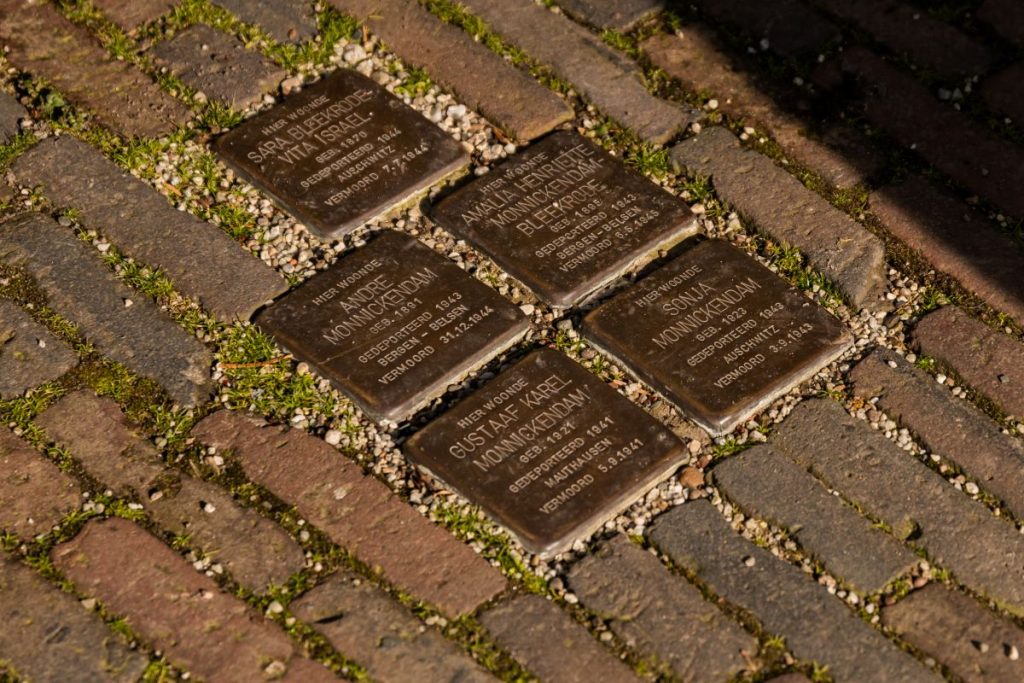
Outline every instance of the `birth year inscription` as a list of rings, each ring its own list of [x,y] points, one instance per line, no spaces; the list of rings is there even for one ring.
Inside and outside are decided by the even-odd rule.
[[[628,271],[637,268],[659,251],[697,232],[696,224],[686,203],[629,170],[620,161],[575,132],[557,132],[531,146],[495,170],[453,193],[434,208],[432,215],[443,227],[477,246],[549,304],[560,309],[583,302]]]
[[[269,307],[256,321],[298,358],[309,363],[374,419],[398,422],[444,391],[449,384],[513,344],[530,326],[520,310],[488,287],[471,277],[450,261],[409,236],[388,231],[345,256],[328,269],[309,280]]]
[[[343,68],[224,134],[215,145],[220,157],[249,181],[269,194],[284,208],[322,237],[335,237],[348,232],[400,204],[466,165],[469,159],[457,141],[373,81],[354,71]]]
[[[574,540],[588,536],[607,520],[640,497],[686,458],[680,440],[662,425],[574,361],[557,351],[545,349],[532,353],[409,439],[404,449],[409,458],[486,511],[513,534],[528,550],[547,558],[571,546]]]
[[[838,320],[747,254],[725,242],[711,239],[695,247],[591,312],[584,320],[584,337],[626,365],[714,436],[727,433],[743,420],[841,355],[853,339]]]

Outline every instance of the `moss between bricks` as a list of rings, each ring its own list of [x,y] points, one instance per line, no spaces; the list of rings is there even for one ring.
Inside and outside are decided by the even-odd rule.
[[[0,409],[25,424],[51,401],[82,382],[116,398],[149,432],[174,434],[167,454],[194,463],[197,455],[186,446],[188,430],[196,415],[169,414],[149,388],[118,366],[96,361],[31,397]],[[357,23],[329,9],[317,17],[326,38],[299,46],[277,45],[258,29],[244,24],[203,0],[186,0],[171,14],[146,28],[140,37],[156,40],[197,21],[206,21],[239,36],[294,73],[310,63],[325,63],[339,37],[355,34]],[[202,115],[194,128],[182,128],[163,142],[123,140],[92,125],[45,84],[22,78],[18,88],[33,95],[34,107],[57,128],[78,134],[97,146],[123,166],[146,173],[169,145],[201,137],[205,132],[237,123],[230,113],[218,112]],[[339,410],[335,402],[317,389],[308,376],[293,372],[286,358],[263,368],[231,370],[232,378],[240,388],[230,400],[279,419],[289,417],[297,406],[330,415]],[[668,180],[708,205],[717,217],[722,211],[706,181],[672,177],[664,150],[642,145],[614,122],[596,117],[595,133],[598,141],[641,172],[656,179]],[[524,589],[545,593],[543,581],[508,557],[509,540],[473,514],[454,506],[444,510],[439,521],[462,537],[487,538],[488,557],[506,557],[502,565]],[[571,92],[571,85],[561,82],[514,47],[503,45],[481,22],[447,1],[426,1],[430,10],[476,35],[492,49],[532,72],[542,82],[563,94]],[[272,341],[249,324],[209,330],[220,360],[232,362],[267,362],[278,352]],[[122,272],[124,281],[146,293],[168,302],[174,295],[161,275],[138,266],[114,252],[107,263]],[[70,17],[99,33],[113,54],[139,50],[137,42],[115,31],[83,2],[64,5]],[[814,285],[815,272],[807,270],[799,253],[762,240],[755,243],[790,279],[807,288]],[[460,626],[464,635],[446,634],[482,660],[507,657],[485,640],[471,620]],[[231,235],[247,235],[253,219],[238,207],[223,203],[202,217],[219,220]],[[182,173],[201,175],[210,187],[219,182],[219,171],[211,154],[183,160]],[[705,94],[673,92],[663,75],[648,69],[648,81],[655,89],[678,101],[699,101]],[[336,567],[353,561],[329,543],[316,556]],[[606,41],[635,54],[639,35],[604,35]],[[6,164],[34,141],[29,137],[0,149],[0,159]],[[315,578],[299,572],[279,594],[283,597],[312,584]],[[156,77],[162,86],[196,107],[187,89],[171,79]],[[848,212],[861,206],[862,195],[826,197]],[[412,92],[429,87],[428,74],[411,72],[405,86]],[[500,663],[488,666],[508,680],[518,680],[527,673]],[[762,639],[762,649],[782,651],[783,644],[769,635]],[[209,323],[177,317],[190,330]],[[295,527],[285,511],[276,518],[294,533]],[[584,347],[564,337],[558,341],[579,353]],[[236,493],[250,491],[245,481],[228,485]],[[407,606],[416,604],[412,597],[391,593]],[[413,606],[415,614],[431,615],[425,606]],[[187,547],[188,539],[171,539],[179,547]],[[812,664],[802,670],[821,677]],[[141,68],[154,76],[151,67],[139,60]],[[52,454],[66,463],[68,454]],[[163,665],[155,661],[151,668],[163,671]],[[265,392],[276,387],[278,391],[267,397]],[[812,174],[804,184],[816,183]],[[63,325],[54,317],[49,325]]]
[[[756,671],[743,673],[731,679],[730,683],[761,683],[787,671],[797,671],[810,675],[821,668],[812,662],[798,660],[789,653],[785,645],[785,639],[779,635],[766,631],[756,616],[730,603],[719,596],[693,573],[679,566],[663,553],[658,552],[658,557],[671,572],[683,578],[699,590],[705,601],[715,605],[757,638],[759,648],[751,663],[756,665]],[[637,539],[632,540],[646,549],[656,548],[646,539]],[[811,680],[831,683],[831,679],[826,677]]]
[[[976,316],[986,320],[997,320],[997,324],[1009,322],[1017,334],[1023,331],[1018,324],[996,311],[966,290],[950,277],[938,274],[916,254],[910,257],[910,250],[901,242],[892,238],[883,225],[872,216],[866,214],[868,189],[858,186],[847,190],[833,187],[812,170],[788,159],[776,142],[762,132],[757,134],[766,141],[757,149],[778,162],[787,161],[780,165],[798,178],[806,186],[849,215],[884,240],[888,262],[910,265],[909,274],[946,293],[950,299],[961,301]],[[891,178],[901,176],[911,170],[932,175],[965,198],[968,194],[915,155],[894,144],[880,131],[870,131],[889,153],[888,169],[883,175]],[[788,82],[798,75],[805,75],[802,69],[772,55],[759,55],[759,64],[769,63],[766,72],[777,81]],[[670,11],[663,14],[663,20],[660,29],[665,32],[673,32],[685,24],[679,15]],[[1024,218],[1002,226],[1005,233],[1022,246],[1021,236],[1024,231]],[[745,51],[746,40],[718,26],[718,32],[728,37],[735,50]],[[641,61],[649,80],[668,79],[664,74]],[[738,134],[742,132],[742,121],[734,121],[724,117],[729,128]],[[999,212],[980,198],[977,203],[982,211],[991,215]],[[847,119],[847,125],[866,127],[863,123]],[[704,100],[711,94],[704,93]],[[653,33],[649,27],[646,32]]]

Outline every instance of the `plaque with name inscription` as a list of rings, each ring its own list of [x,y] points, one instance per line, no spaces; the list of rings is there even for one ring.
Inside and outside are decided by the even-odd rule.
[[[625,273],[639,267],[663,250],[697,232],[696,222],[687,204],[624,166],[622,162],[577,133],[561,131],[549,135],[499,167],[448,196],[432,210],[433,218],[446,229],[475,245],[554,308],[566,308],[586,301]]]
[[[701,243],[586,315],[583,324],[585,338],[625,365],[679,407],[681,411],[713,435],[727,434],[738,424],[842,354],[853,340],[840,321],[744,252],[724,241],[711,240]]]
[[[570,547],[574,540],[584,538],[671,473],[685,458],[685,449],[673,433],[576,362],[554,349],[541,349],[524,358],[409,439],[403,449],[411,460],[481,507],[508,530],[530,551],[546,558]]]
[[[515,343],[529,329],[529,322],[517,307],[443,257],[408,235],[386,231],[368,244],[353,251],[267,308],[255,321],[298,358],[309,363],[377,421],[400,421],[444,391],[449,384]]]
[[[341,69],[219,137],[215,147],[220,157],[243,177],[269,194],[284,208],[322,237],[332,238],[348,232],[377,217],[467,165],[468,157],[461,145],[434,124],[373,81],[353,70]]]

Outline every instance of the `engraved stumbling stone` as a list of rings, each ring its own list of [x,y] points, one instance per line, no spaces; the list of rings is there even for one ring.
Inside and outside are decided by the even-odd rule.
[[[533,145],[497,169],[453,193],[434,208],[432,215],[443,227],[477,246],[550,305],[561,308],[577,305],[594,295],[625,273],[641,265],[655,253],[697,232],[696,223],[687,204],[632,171],[592,142],[573,132],[558,132]]]
[[[461,145],[432,123],[371,80],[354,71],[342,69],[223,135],[215,146],[220,157],[245,178],[272,196],[279,204],[321,237],[332,238],[345,234],[402,203],[468,164],[468,158]]]
[[[299,358],[311,364],[376,420],[400,421],[443,391],[449,384],[510,346],[528,329],[529,323],[517,307],[440,255],[405,234],[387,231],[286,295],[260,315],[256,322]]]
[[[480,506],[504,526],[530,551],[545,557],[552,556],[599,528],[608,518],[639,498],[683,461],[686,451],[676,436],[584,368],[556,350],[543,349],[529,355],[410,438],[404,449],[410,459]]]
[[[727,434],[740,422],[822,368],[847,350],[853,338],[837,319],[752,258],[724,241],[710,240],[695,247],[588,314],[584,320],[584,336],[596,346],[620,361],[681,409],[688,416],[713,435]]]

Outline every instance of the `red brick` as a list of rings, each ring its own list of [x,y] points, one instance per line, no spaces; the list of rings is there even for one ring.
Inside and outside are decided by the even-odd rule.
[[[706,500],[698,500],[677,507],[657,519],[650,532],[652,542],[684,570],[691,572],[721,599],[744,610],[758,620],[765,631],[784,638],[786,649],[798,658],[825,666],[834,681],[883,683],[938,682],[943,680],[870,626],[798,567],[788,563],[743,537],[731,528],[725,517]]]
[[[170,11],[176,3],[172,0],[93,0],[93,4],[99,9],[112,21],[126,31],[130,32],[144,24],[148,24]]]
[[[506,649],[532,673],[545,681],[557,681],[561,683],[628,682],[638,683],[640,679],[608,650],[602,647],[590,633],[565,612],[548,600],[536,595],[523,594],[486,612],[478,619],[496,639],[499,645]]]
[[[585,607],[610,623],[610,628],[625,644],[656,664],[662,670],[679,679],[696,683],[730,680],[747,667],[748,657],[757,651],[756,641],[716,607],[704,601],[698,589],[666,569],[655,557],[619,534],[574,566],[568,576],[570,586]]]
[[[212,354],[200,341],[180,327],[147,296],[136,292],[114,277],[94,248],[76,237],[72,231],[57,224],[53,219],[36,212],[26,212],[0,221],[0,258],[9,264],[23,269],[33,277],[54,310],[76,325],[83,336],[103,355],[126,366],[131,371],[158,381],[178,404],[193,406],[209,397]]]
[[[889,526],[893,534],[926,551],[930,560],[953,573],[958,581],[1018,614],[1024,614],[1024,568],[1019,560],[1024,554],[1024,539],[1011,522],[994,516],[985,505],[956,490],[943,477],[863,421],[850,417],[838,403],[827,399],[815,399],[800,403],[772,435],[771,446],[806,469],[865,513]]]
[[[205,24],[196,24],[176,34],[169,40],[159,43],[150,50],[159,65],[167,68],[188,86],[214,100],[222,102],[235,109],[242,109],[260,101],[265,93],[275,92],[287,72],[254,50],[247,49],[235,38]]]
[[[1006,38],[1020,45],[1024,45],[1024,6],[1017,0],[985,0],[975,15],[983,21],[989,24],[998,32]]]
[[[189,113],[184,105],[167,94],[129,63],[116,60],[108,54],[88,31],[69,22],[48,3],[29,3],[22,0],[0,0],[0,42],[9,48],[6,57],[13,66],[52,82],[71,102],[84,106],[93,112],[100,123],[131,136],[154,137],[169,133],[175,126],[187,120]]]
[[[838,29],[827,20],[809,7],[801,0],[759,0],[755,2],[748,0],[695,0],[691,3],[698,7],[704,14],[741,32],[757,46],[766,40],[769,49],[783,56],[794,57],[817,53],[839,36]]]
[[[1024,632],[1008,620],[1000,618],[965,594],[937,584],[932,584],[910,594],[892,606],[882,610],[881,616],[884,624],[892,628],[902,639],[946,665],[951,672],[967,683],[1018,683],[1024,679],[1024,660],[1019,656],[1024,650]],[[1011,658],[1013,652],[1017,652],[1017,658]]]
[[[983,45],[977,43],[954,27],[931,16],[921,9],[895,0],[813,0],[820,8],[855,24],[879,42],[899,54],[904,55],[920,66],[929,68],[947,76],[968,76],[984,73],[994,60],[991,54]]]
[[[879,57],[862,48],[850,48],[843,54],[843,69],[861,78],[865,95],[864,115],[869,122],[886,131],[902,145],[913,148],[938,169],[969,189],[989,199],[1013,215],[1024,216],[1024,195],[1019,191],[1024,182],[1024,152],[1001,139],[948,106],[942,104],[917,80],[889,65]]]
[[[981,93],[986,103],[994,110],[1015,121],[1018,126],[1024,125],[1024,62],[1019,62],[988,78],[982,84]]]
[[[244,22],[257,25],[264,30],[276,41],[296,43],[312,38],[316,32],[316,19],[310,3],[303,0],[215,0],[215,4],[220,5],[237,16]]]
[[[170,661],[206,680],[245,683],[267,679],[267,666],[284,667],[284,674],[276,679],[296,682],[337,680],[326,668],[316,667],[293,670],[290,665],[303,657],[286,634],[234,596],[223,592],[213,580],[193,570],[189,563],[140,527],[120,518],[90,523],[74,538],[50,551],[53,562],[83,593],[98,598],[114,614],[123,615],[128,624],[139,636],[166,653]]]
[[[527,141],[540,136],[573,117],[572,108],[554,93],[457,28],[443,22],[421,6],[416,0],[394,0],[384,3],[373,0],[330,0],[339,9],[358,18],[406,63],[426,70],[434,81],[453,92],[462,102],[476,110],[517,139]]]
[[[720,50],[709,29],[702,25],[688,25],[675,35],[661,34],[649,38],[641,46],[655,65],[693,91],[710,91],[718,100],[720,110],[752,126],[763,129],[770,134],[789,156],[821,175],[832,184],[845,188],[860,183],[880,168],[880,159],[867,139],[855,131],[833,126],[826,127],[821,133],[822,140],[838,145],[836,149],[809,135],[804,121],[781,108],[778,102],[766,93],[767,85],[747,68],[737,67],[726,53]]]
[[[996,424],[967,401],[955,397],[928,374],[891,352],[879,348],[859,363],[850,374],[856,394],[867,398],[878,397],[877,406],[892,419],[909,428],[928,449],[949,459],[967,474],[978,481],[985,490],[1003,500],[1016,517],[1024,519],[1024,442],[1002,433]]]
[[[155,447],[132,426],[113,400],[98,397],[85,390],[65,396],[35,420],[49,437],[64,447],[103,483],[140,501],[144,509],[157,524],[175,536],[188,536],[190,546],[201,550],[215,562],[222,564],[241,584],[261,590],[269,584],[284,585],[289,577],[305,565],[304,554],[298,544],[281,528],[255,511],[237,505],[228,492],[211,483],[195,479],[164,466]]]
[[[900,185],[891,185],[870,194],[870,208],[890,232],[920,254],[938,269],[952,275],[965,287],[995,308],[1007,312],[1024,323],[1024,280],[1020,276],[1024,266],[1024,256],[1018,246],[994,224],[957,199],[933,187],[924,178],[912,176]]]
[[[876,528],[855,510],[833,495],[805,470],[773,450],[770,445],[760,445],[721,462],[711,470],[714,481],[729,499],[742,509],[787,530],[808,554],[821,561],[831,573],[865,595],[881,591],[887,583],[912,569],[919,561],[913,553],[890,536]]]
[[[78,363],[77,354],[62,340],[56,337],[42,325],[34,320],[29,314],[11,301],[0,300],[0,397],[7,399],[22,395],[29,390],[63,375]]]
[[[99,231],[129,256],[161,270],[182,294],[193,298],[212,313],[228,320],[248,319],[255,310],[287,289],[286,281],[270,267],[249,253],[220,228],[172,206],[165,197],[141,180],[128,174],[87,143],[68,136],[44,140],[20,156],[11,169],[21,184],[40,188],[55,207],[76,209],[85,227]]]
[[[207,417],[194,428],[192,436],[221,450],[230,450],[250,479],[270,490],[275,496],[295,506],[301,515],[362,561],[381,572],[386,580],[453,615],[468,613],[506,588],[503,576],[469,548],[399,499],[384,483],[363,474],[355,463],[340,455],[332,446],[304,432],[268,425],[259,420],[224,410]]]
[[[924,353],[949,365],[972,387],[997,403],[1010,414],[1024,419],[1024,344],[1009,336],[996,331],[953,306],[946,306],[922,318],[913,332],[914,339]]]
[[[30,117],[27,111],[16,98],[0,90],[0,144],[6,144],[20,132],[20,120]]]
[[[605,114],[632,129],[643,139],[656,143],[665,143],[690,122],[690,115],[677,105],[657,98],[646,90],[640,69],[624,55],[603,43],[599,37],[568,19],[532,2],[501,0],[463,0],[462,5],[481,18],[508,43],[519,47],[539,62],[550,65],[558,75],[573,84],[581,94]]]
[[[0,553],[0,619],[4,625],[0,630],[0,659],[10,663],[27,680],[69,683],[92,683],[96,681],[136,683],[147,667],[148,659],[144,654],[130,650],[125,642],[106,627],[98,616],[87,612],[74,597],[44,580],[33,570]],[[0,679],[6,680],[3,675],[3,667],[0,663]]]
[[[886,288],[884,248],[878,238],[834,207],[764,155],[741,146],[739,140],[725,128],[713,126],[671,148],[671,157],[674,163],[691,173],[710,176],[718,195],[771,237],[785,244],[796,247],[807,257],[809,264],[838,285],[854,306],[875,309],[885,306],[882,296]]]
[[[413,683],[424,681],[447,681],[463,683],[482,683],[496,680],[470,657],[432,628],[427,628],[404,607],[368,583],[343,573],[337,574],[289,605],[290,611],[322,634],[336,648],[363,666],[374,680]]]
[[[78,507],[81,501],[80,491],[76,483],[27,443],[13,434],[4,427],[0,427],[0,499],[3,503],[0,507],[0,529],[28,538],[49,532],[65,515]]]
[[[558,0],[558,5],[566,12],[574,17],[600,29],[612,29],[624,32],[631,30],[636,24],[662,10],[664,6],[664,0]]]

